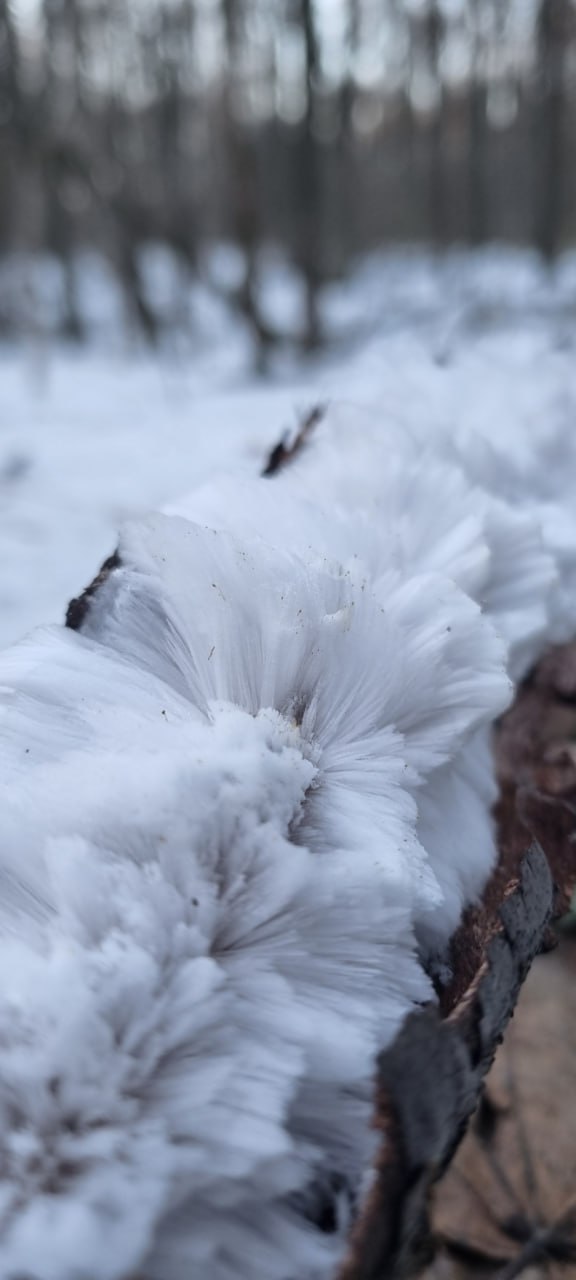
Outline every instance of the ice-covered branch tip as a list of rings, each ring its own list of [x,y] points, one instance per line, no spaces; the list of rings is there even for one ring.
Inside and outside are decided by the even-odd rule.
[[[519,440],[496,429],[475,436],[407,435],[376,414],[331,407],[272,480],[222,477],[161,513],[125,526],[115,555],[69,615],[69,627],[41,631],[2,657],[0,677],[5,766],[2,817],[0,964],[0,1252],[7,1280],[76,1280],[83,1267],[93,1280],[186,1280],[192,1273],[218,1280],[328,1280],[351,1258],[363,1280],[408,1255],[397,1239],[383,1253],[382,1168],[397,1151],[387,1128],[382,1149],[376,1073],[400,1047],[423,1006],[443,1010],[451,988],[468,1016],[485,997],[478,976],[499,947],[499,917],[475,906],[497,861],[492,728],[545,648],[576,634],[576,518],[572,512],[576,446],[547,430]],[[518,859],[508,889],[532,876],[533,929],[515,960],[517,978],[538,942],[548,909],[547,869],[535,852],[523,873]],[[459,925],[482,942],[458,999]]]

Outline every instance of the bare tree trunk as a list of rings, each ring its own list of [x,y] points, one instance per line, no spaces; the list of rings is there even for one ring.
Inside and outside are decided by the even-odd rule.
[[[564,183],[566,108],[566,62],[569,51],[572,19],[568,0],[541,0],[538,18],[538,77],[536,130],[536,217],[535,240],[544,257],[551,262],[561,248],[564,206]]]
[[[17,36],[8,0],[0,0],[0,187],[2,194],[2,204],[0,210],[0,254],[10,247],[14,216],[14,204],[16,196],[17,168],[21,161],[22,139],[22,119],[20,85],[20,62]],[[0,326],[4,319],[0,311]]]
[[[237,0],[222,0],[227,57],[227,81],[225,97],[225,124],[227,135],[232,208],[232,223],[234,238],[244,254],[245,262],[244,281],[232,300],[250,327],[256,346],[255,363],[258,374],[266,374],[271,353],[275,343],[272,331],[266,323],[261,313],[259,277],[260,223],[258,204],[258,175],[253,138],[241,117],[240,104],[237,99],[243,88],[239,75],[244,34],[242,9]]]
[[[435,245],[440,248],[444,246],[449,238],[448,227],[448,210],[446,188],[445,155],[445,112],[444,89],[440,66],[440,57],[444,27],[444,20],[436,0],[430,0],[425,26],[427,51],[430,70],[436,81],[437,89],[437,100],[434,110],[429,135],[428,189],[429,216],[432,238]]]
[[[299,165],[300,207],[300,263],[304,278],[306,303],[306,328],[304,340],[304,349],[310,352],[320,347],[322,338],[319,305],[319,291],[322,274],[321,184],[319,168],[319,146],[314,135],[315,111],[315,98],[320,67],[320,59],[315,20],[313,0],[299,0],[299,16],[305,45],[305,111],[301,129],[300,161]]]
[[[359,237],[358,200],[354,116],[357,91],[352,68],[353,59],[360,45],[360,0],[348,0],[346,42],[347,70],[339,92],[339,197],[341,212],[339,226],[343,255],[346,261],[350,253],[356,251]]]
[[[469,90],[468,182],[468,221],[469,239],[472,245],[480,245],[486,241],[488,232],[488,218],[486,174],[487,130],[487,99],[485,70],[482,66],[481,0],[470,0],[472,27],[472,63]]]

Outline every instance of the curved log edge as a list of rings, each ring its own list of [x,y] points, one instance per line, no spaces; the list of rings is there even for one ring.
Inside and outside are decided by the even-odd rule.
[[[433,1189],[454,1156],[481,1095],[483,1083],[517,1001],[522,984],[536,953],[554,943],[550,925],[567,911],[576,883],[576,643],[549,651],[519,690],[514,704],[496,728],[494,745],[500,791],[496,812],[499,861],[479,905],[467,911],[451,943],[447,969],[451,976],[444,986],[436,981],[438,1004],[413,1013],[378,1065],[375,1125],[383,1137],[370,1193],[350,1235],[350,1249],[338,1280],[406,1280],[428,1263],[434,1244],[428,1213]],[[307,446],[311,433],[324,415],[324,406],[316,405],[306,414],[292,438],[285,436],[271,452],[261,475],[272,477]],[[96,592],[121,562],[117,552],[106,560],[92,584],[67,607],[66,626],[81,631]]]
[[[431,1259],[432,1241],[428,1215],[430,1191],[446,1169],[459,1144],[478,1101],[482,1085],[515,1004],[529,966],[540,947],[552,912],[553,886],[547,859],[538,845],[534,844],[523,861],[519,882],[500,910],[502,928],[489,942],[477,975],[454,1009],[445,1017],[438,1005],[410,1015],[395,1043],[379,1061],[376,1123],[384,1137],[373,1190],[352,1234],[350,1253],[341,1273],[342,1280],[371,1280],[415,1274]]]

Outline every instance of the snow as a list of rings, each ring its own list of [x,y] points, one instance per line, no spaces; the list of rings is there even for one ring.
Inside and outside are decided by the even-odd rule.
[[[434,997],[421,960],[440,960],[465,903],[475,900],[493,864],[491,725],[511,701],[515,684],[546,645],[576,632],[575,381],[568,324],[572,267],[546,282],[532,260],[494,255],[471,261],[372,263],[328,309],[335,328],[386,285],[398,309],[355,354],[325,360],[262,389],[244,385],[215,349],[204,362],[120,360],[97,344],[85,357],[55,352],[35,389],[6,352],[1,395],[13,418],[3,434],[4,626],[8,637],[39,618],[57,617],[119,539],[120,562],[99,589],[80,633],[44,626],[0,657],[0,711],[3,745],[0,928],[0,1275],[76,1280],[79,1262],[100,1280],[144,1272],[152,1280],[182,1280],[191,1270],[214,1280],[329,1280],[345,1247],[350,1215],[369,1192],[376,1137],[371,1127],[374,1064],[409,1010]],[[301,407],[331,401],[306,450],[273,481],[256,478],[267,450]],[[314,1225],[332,1211],[334,1233]]]
[[[451,430],[493,422],[497,430],[521,435],[542,424],[569,430],[575,419],[576,377],[572,318],[576,311],[576,267],[569,256],[554,277],[546,278],[531,255],[494,252],[471,259],[453,256],[441,264],[410,254],[378,260],[361,267],[347,289],[339,285],[328,290],[327,315],[331,328],[341,333],[361,318],[365,342],[306,368],[286,369],[264,387],[250,381],[246,337],[219,314],[204,315],[201,340],[192,352],[166,353],[158,360],[129,348],[92,285],[93,309],[107,321],[90,351],[76,353],[38,341],[0,351],[0,645],[8,644],[37,624],[62,618],[67,601],[81,589],[113,547],[120,521],[192,489],[221,467],[255,473],[273,442],[318,397],[378,403],[380,413],[409,430],[414,421]],[[282,273],[270,291],[281,293]]]
[[[127,515],[146,510],[211,474],[224,461],[256,471],[282,426],[292,422],[299,396],[254,390],[216,395],[202,394],[182,372],[173,376],[161,366],[136,358],[125,362],[92,355],[73,356],[55,351],[46,382],[35,387],[23,357],[4,353],[0,366],[0,643],[7,644],[39,623],[61,619],[67,600],[85,586],[115,543],[119,525]]]

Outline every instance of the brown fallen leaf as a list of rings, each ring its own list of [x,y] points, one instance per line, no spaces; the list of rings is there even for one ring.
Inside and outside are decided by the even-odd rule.
[[[485,1089],[468,1132],[435,1195],[430,1225],[439,1250],[433,1265],[426,1273],[427,1280],[463,1280],[463,1276],[490,1274],[505,1280],[527,1274],[573,1280],[576,1276],[576,1108],[573,1101],[576,1082],[576,942],[566,939],[559,950],[537,960],[523,989],[516,1011],[486,1082]]]

